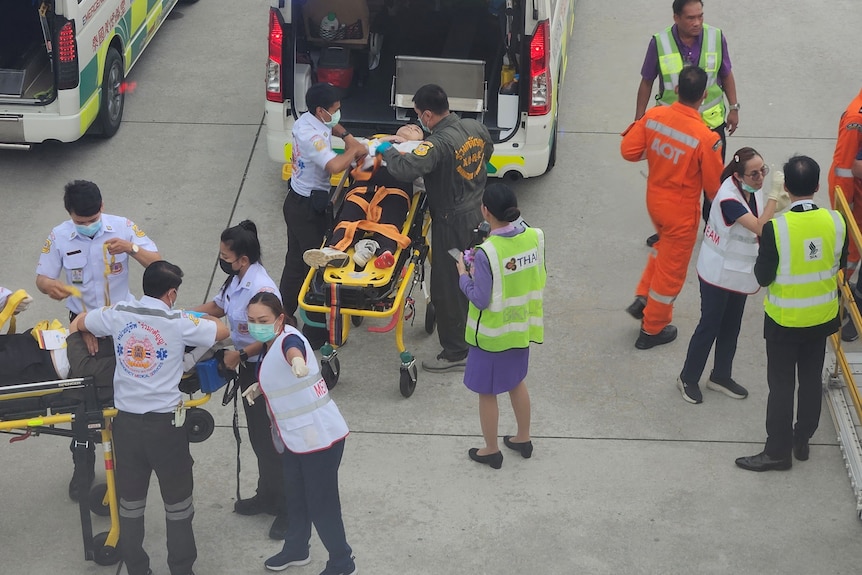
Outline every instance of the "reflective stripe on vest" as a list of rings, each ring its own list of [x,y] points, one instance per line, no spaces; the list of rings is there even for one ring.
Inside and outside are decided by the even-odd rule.
[[[789,212],[774,219],[775,239],[779,257],[779,264],[775,281],[770,285],[764,303],[766,314],[783,327],[809,327],[823,324],[833,319],[838,313],[837,275],[846,232],[844,221],[837,212],[821,208],[813,211],[801,212]],[[828,249],[830,241],[835,243]],[[798,226],[803,222],[805,227]]]
[[[707,73],[707,94],[705,102],[698,108],[705,123],[713,130],[724,122],[725,111],[723,90],[718,84],[718,73],[722,64],[722,34],[720,29],[703,24],[701,51],[698,66]],[[658,56],[659,70],[662,76],[663,92],[655,97],[658,105],[669,105],[679,100],[674,88],[679,84],[679,74],[683,67],[683,60],[670,27],[654,35]]]
[[[699,144],[699,140],[696,138],[676,129],[652,119],[648,119],[646,122],[646,127],[668,137],[693,149],[697,148]]]
[[[487,351],[495,352],[528,347],[531,341],[541,343],[543,339],[542,293],[546,276],[544,258],[544,236],[542,230],[535,228],[526,228],[524,232],[511,237],[491,236],[479,247],[487,256],[491,268],[492,282],[491,298],[488,307],[482,311],[470,302],[465,335],[466,342]]]

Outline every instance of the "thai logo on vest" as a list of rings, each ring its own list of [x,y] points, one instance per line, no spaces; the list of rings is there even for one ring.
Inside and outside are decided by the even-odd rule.
[[[164,346],[165,342],[161,335],[159,330],[143,322],[131,322],[122,329],[116,339],[117,358],[122,369],[129,375],[136,378],[147,378],[151,377],[160,371],[169,353]]]
[[[538,253],[536,249],[534,249],[512,257],[504,264],[504,276],[521,270],[524,268],[534,266],[538,264]]]
[[[809,262],[821,260],[823,256],[822,242],[822,238],[816,238],[807,240],[806,239],[805,260]]]

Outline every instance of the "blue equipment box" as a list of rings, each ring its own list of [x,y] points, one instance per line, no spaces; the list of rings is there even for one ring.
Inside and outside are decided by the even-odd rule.
[[[204,361],[200,362],[195,366],[200,383],[201,392],[210,394],[217,391],[227,383],[226,379],[218,372],[218,359],[214,357]]]

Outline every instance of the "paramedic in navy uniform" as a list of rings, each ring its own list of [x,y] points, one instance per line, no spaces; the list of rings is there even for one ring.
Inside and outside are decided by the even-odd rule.
[[[227,368],[233,370],[239,366],[239,381],[242,392],[257,380],[259,354],[263,346],[249,334],[247,312],[248,301],[257,293],[264,290],[278,294],[278,289],[261,263],[261,249],[255,224],[247,219],[223,231],[220,238],[219,253],[219,265],[228,277],[213,300],[194,309],[199,312],[203,312],[218,318],[227,316],[235,350],[225,350],[224,359]],[[268,534],[274,539],[283,539],[286,526],[286,518],[283,511],[284,503],[284,486],[280,458],[272,443],[269,419],[263,404],[248,405],[243,401],[250,442],[257,458],[259,475],[256,493],[253,497],[236,501],[233,510],[240,515],[253,515],[268,513],[276,516]]]
[[[329,83],[318,83],[309,88],[305,96],[308,109],[295,123],[292,132],[292,170],[283,207],[284,220],[287,225],[287,249],[280,287],[285,312],[295,316],[300,289],[309,269],[303,260],[303,254],[308,250],[321,247],[327,227],[326,210],[330,188],[330,175],[339,173],[349,168],[352,162],[368,154],[367,147],[359,142],[340,125],[340,91]],[[303,332],[317,349],[328,340],[327,328],[313,328],[304,325]],[[332,148],[331,135],[344,139],[346,150],[338,155]],[[310,314],[311,321],[325,322],[322,314]]]
[[[229,335],[228,327],[213,318],[198,318],[173,309],[183,275],[181,269],[165,260],[150,265],[143,273],[144,297],[81,313],[70,328],[100,336],[113,336],[117,358],[114,379],[114,403],[118,413],[112,424],[116,463],[116,482],[119,501],[120,551],[130,575],[150,575],[149,557],[143,548],[145,505],[152,471],[157,476],[166,516],[167,561],[171,575],[190,575],[197,554],[192,524],[194,514],[192,461],[186,428],[174,424],[175,410],[183,399],[178,387],[183,371],[184,347],[210,346]]]
[[[37,268],[36,287],[56,301],[65,299],[71,321],[79,313],[132,299],[128,284],[130,257],[145,267],[161,258],[153,241],[131,221],[126,218],[103,213],[102,193],[94,182],[78,180],[65,184],[64,207],[71,217],[52,230],[42,249]],[[78,501],[79,474],[86,472],[91,483],[94,477],[95,445],[89,444],[86,469],[77,469],[69,485],[69,498]],[[90,354],[96,356],[102,345],[101,355],[110,353],[113,346],[110,340],[97,341],[91,334],[82,334]],[[68,284],[80,290],[82,297],[69,297]]]

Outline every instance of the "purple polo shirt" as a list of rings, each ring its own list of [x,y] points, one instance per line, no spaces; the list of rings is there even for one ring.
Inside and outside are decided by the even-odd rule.
[[[660,82],[659,93],[663,92],[663,83],[660,73],[655,35],[650,41],[641,72],[642,78],[652,84],[657,76]],[[684,65],[699,65],[703,37],[703,31],[690,47],[680,41],[676,23],[672,27],[672,34],[676,42],[683,60]],[[726,36],[722,30],[721,40],[722,46],[722,62],[718,74],[718,85],[722,87],[722,81],[730,72],[732,66],[727,47]]]

